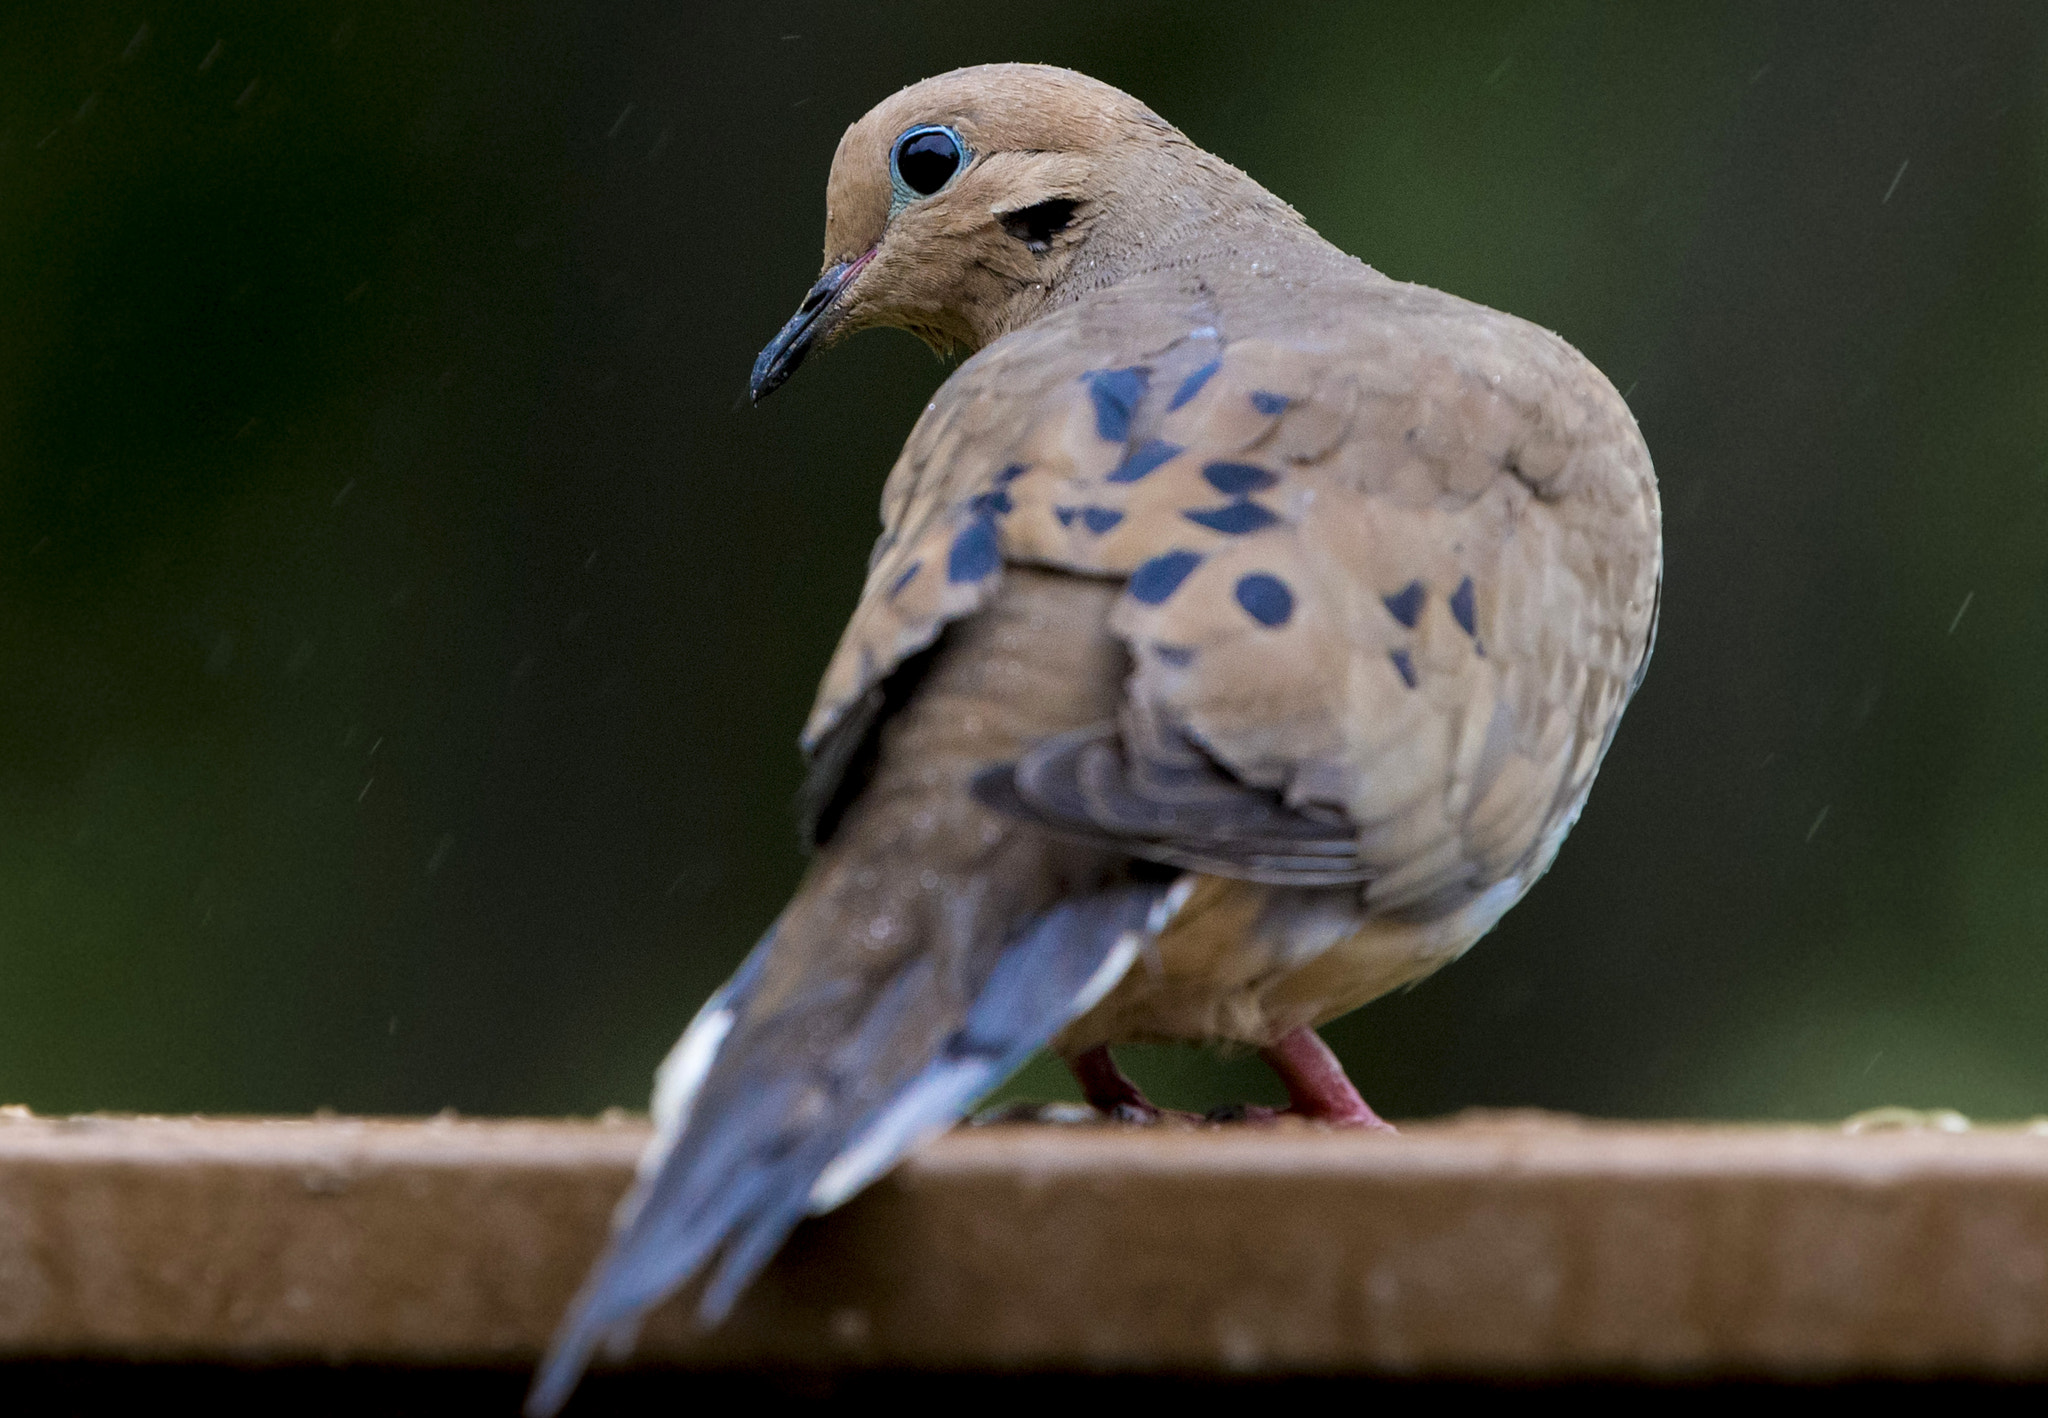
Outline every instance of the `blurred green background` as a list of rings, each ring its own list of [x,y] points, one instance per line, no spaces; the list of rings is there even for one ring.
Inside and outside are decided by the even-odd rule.
[[[1330,1029],[1369,1098],[1393,1116],[1519,1103],[1624,1115],[1831,1116],[1889,1101],[2006,1116],[2048,1111],[2048,21],[2023,6],[1099,5],[192,3],[13,5],[0,28],[0,1099],[50,1109],[576,1112],[644,1099],[651,1066],[795,883],[793,736],[860,580],[882,475],[942,369],[906,336],[868,335],[822,359],[759,411],[741,399],[749,362],[816,274],[828,159],[842,127],[901,84],[964,63],[1024,57],[1075,66],[1131,90],[1380,268],[1528,316],[1578,343],[1631,398],[1664,481],[1669,565],[1661,645],[1582,823],[1547,881],[1465,962]],[[1133,1071],[1183,1104],[1273,1093],[1255,1064],[1152,1049]],[[1024,1091],[1059,1092],[1058,1074],[1034,1064]]]

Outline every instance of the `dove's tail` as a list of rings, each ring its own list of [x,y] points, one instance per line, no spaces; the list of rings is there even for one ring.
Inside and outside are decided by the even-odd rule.
[[[645,1310],[694,1281],[699,1321],[717,1323],[803,1217],[837,1207],[929,1135],[949,1125],[1121,979],[1149,933],[1162,929],[1186,892],[1134,881],[1126,854],[1062,840],[979,805],[968,785],[990,763],[1014,759],[1028,745],[1112,714],[1129,659],[1105,629],[1115,585],[1013,569],[987,609],[950,629],[914,666],[901,667],[867,713],[848,719],[841,748],[820,747],[812,765],[824,811],[818,852],[795,897],[737,974],[706,1005],[661,1070],[654,1101],[657,1129],[634,1187],[619,1209],[611,1243],[569,1310],[527,1402],[530,1415],[553,1414],[600,1343],[625,1348]]]
[[[702,1273],[710,1274],[696,1306],[700,1323],[716,1324],[803,1217],[832,1209],[854,1195],[924,1139],[950,1125],[1116,983],[1185,894],[1154,885],[1127,885],[1066,901],[1045,912],[998,953],[963,1012],[954,1004],[961,982],[940,979],[943,963],[928,953],[906,964],[823,1055],[788,1045],[794,1034],[835,1022],[846,1001],[817,988],[762,1011],[763,983],[775,972],[776,932],[771,930],[733,980],[708,1002],[665,1065],[657,1098],[658,1133],[637,1186],[622,1205],[614,1239],[565,1317],[525,1405],[532,1418],[557,1412],[600,1343],[629,1343],[642,1313]],[[935,1034],[926,1025],[936,1009],[958,1021]]]

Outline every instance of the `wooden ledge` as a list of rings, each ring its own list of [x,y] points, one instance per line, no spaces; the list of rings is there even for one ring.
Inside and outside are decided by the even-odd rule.
[[[804,1227],[725,1329],[697,1336],[673,1305],[648,1325],[639,1359],[680,1365],[1269,1374],[1450,1374],[1509,1378],[1917,1375],[2020,1377],[2048,1374],[2048,1136],[2029,1129],[1845,1132],[1823,1128],[1592,1124],[1554,1116],[1479,1115],[1409,1126],[1399,1139],[1298,1128],[1183,1130],[1005,1125],[957,1130],[835,1216]],[[593,1255],[647,1131],[641,1122],[53,1119],[0,1118],[0,1357],[519,1365],[532,1362]]]

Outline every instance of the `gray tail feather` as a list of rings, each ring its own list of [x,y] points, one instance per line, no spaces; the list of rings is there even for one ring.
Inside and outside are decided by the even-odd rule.
[[[706,1328],[719,1322],[804,1216],[830,1210],[862,1189],[928,1136],[950,1125],[1116,983],[1158,923],[1164,887],[1134,885],[1068,901],[1046,912],[1001,953],[958,1028],[892,1077],[872,1076],[878,1062],[936,992],[937,963],[927,956],[904,969],[857,1022],[823,1068],[786,1050],[790,1011],[778,1012],[774,1027],[743,1027],[720,1048],[683,1133],[644,1185],[640,1206],[623,1224],[569,1309],[524,1405],[529,1418],[550,1418],[565,1403],[597,1347],[611,1336],[630,1336],[641,1315],[718,1260],[698,1303],[697,1318]],[[734,991],[733,1007],[745,1010],[744,989]]]

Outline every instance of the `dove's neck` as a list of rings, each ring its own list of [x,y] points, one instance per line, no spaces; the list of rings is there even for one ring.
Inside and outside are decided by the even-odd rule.
[[[1234,167],[1191,146],[1159,155],[1159,160],[1129,165],[1100,203],[1085,240],[1057,279],[1041,287],[1041,299],[1005,312],[1004,328],[986,332],[990,339],[1105,288],[1161,272],[1312,279],[1341,271],[1355,276],[1370,269],[1321,238],[1293,208]]]

